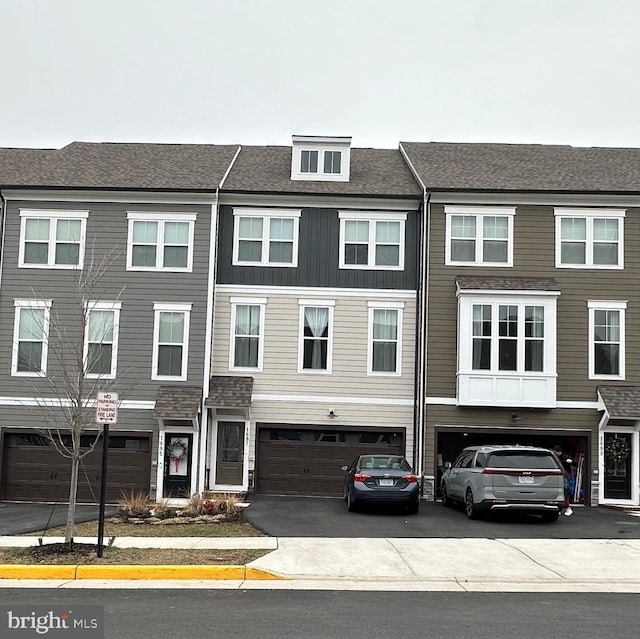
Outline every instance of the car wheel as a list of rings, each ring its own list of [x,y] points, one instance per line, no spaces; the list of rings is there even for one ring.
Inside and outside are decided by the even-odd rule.
[[[559,517],[559,512],[546,512],[542,514],[542,519],[545,523],[546,522],[552,523],[557,521]]]
[[[448,495],[447,489],[445,484],[443,482],[441,490],[441,502],[444,507],[448,507],[452,506],[452,502]]]
[[[416,500],[410,503],[408,507],[408,514],[417,514],[419,510],[419,501],[417,498]]]
[[[357,502],[353,499],[352,494],[353,493],[349,492],[347,494],[347,507],[349,512],[355,512],[357,509]]]
[[[471,488],[468,488],[465,495],[465,511],[467,518],[473,520],[478,518],[478,512],[473,499],[473,494]]]

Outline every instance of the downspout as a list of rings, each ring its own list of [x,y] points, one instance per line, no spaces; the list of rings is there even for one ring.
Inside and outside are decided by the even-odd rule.
[[[428,315],[429,261],[430,219],[430,203],[431,195],[411,161],[401,143],[399,149],[405,161],[422,190],[422,215],[419,221],[419,237],[418,258],[419,266],[417,288],[416,336],[414,382],[414,449],[413,460],[414,466],[421,479],[421,492],[424,497],[424,486],[425,470],[424,465],[425,447],[426,411],[426,396]]]
[[[198,492],[202,493],[211,483],[210,478],[206,477],[207,451],[207,442],[209,431],[209,412],[205,404],[208,398],[211,370],[211,364],[213,344],[213,331],[215,287],[217,276],[217,254],[218,234],[219,198],[225,182],[242,148],[239,145],[220,182],[216,188],[214,200],[211,206],[211,217],[207,290],[207,301],[205,335],[205,353],[203,371],[203,388],[201,410],[202,414],[199,442]]]
[[[5,234],[6,221],[7,203],[6,197],[2,191],[0,191],[0,229],[1,227],[0,236],[0,292],[1,290],[1,283],[3,271],[4,254]]]

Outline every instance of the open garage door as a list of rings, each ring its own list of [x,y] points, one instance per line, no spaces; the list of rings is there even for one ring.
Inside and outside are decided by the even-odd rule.
[[[341,466],[349,463],[358,455],[368,453],[404,454],[404,429],[387,429],[350,431],[343,429],[323,429],[316,427],[289,426],[258,424],[257,461],[256,467],[255,490],[260,494],[339,496],[343,494],[343,473]]]
[[[2,498],[9,501],[68,502],[68,495],[71,469],[69,460],[61,456],[46,438],[39,434],[23,433],[7,433],[4,438]],[[107,502],[115,503],[126,493],[133,491],[150,492],[151,435],[145,434],[123,434],[115,432],[109,435],[109,447],[107,477]],[[100,441],[95,450],[81,461],[77,498],[80,503],[97,503],[100,498],[102,445]],[[93,434],[82,437],[82,445],[88,447],[93,439]]]

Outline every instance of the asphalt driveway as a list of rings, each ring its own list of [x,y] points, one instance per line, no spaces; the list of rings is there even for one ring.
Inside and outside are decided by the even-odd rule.
[[[381,538],[438,538],[605,539],[640,539],[640,517],[621,510],[601,507],[575,507],[572,517],[561,516],[556,523],[545,523],[533,515],[501,515],[473,521],[467,519],[462,509],[444,507],[438,502],[421,502],[418,515],[407,515],[405,511],[376,508],[350,514],[341,498],[281,497],[249,495],[246,500],[251,504],[244,511],[245,518],[257,528],[269,535],[278,537]]]

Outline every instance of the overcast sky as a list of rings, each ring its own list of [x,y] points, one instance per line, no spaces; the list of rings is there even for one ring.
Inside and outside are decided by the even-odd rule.
[[[396,148],[399,140],[552,143],[586,146],[640,146],[640,2],[636,0],[307,0],[0,0],[0,146],[60,147],[74,141],[290,144],[292,134],[352,135],[354,146]]]

